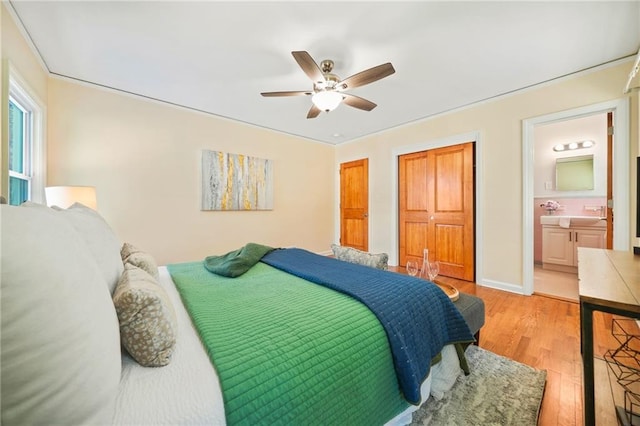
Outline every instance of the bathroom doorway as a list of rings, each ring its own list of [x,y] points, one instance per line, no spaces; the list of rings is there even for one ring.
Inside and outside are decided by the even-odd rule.
[[[602,216],[603,206],[607,206],[607,157],[610,157],[613,171],[613,198],[616,216],[616,226],[613,230],[613,248],[617,250],[628,250],[629,244],[628,180],[629,172],[628,158],[629,136],[628,101],[621,99],[530,119],[523,121],[523,230],[524,234],[523,261],[523,286],[525,295],[538,291],[553,294],[553,286],[557,287],[557,297],[577,300],[577,274],[573,261],[575,248],[562,247],[563,250],[555,250],[552,256],[561,267],[547,273],[545,268],[544,281],[553,283],[551,289],[536,281],[536,271],[542,264],[542,222],[554,224],[553,219],[540,219],[546,215],[546,208],[539,206],[551,200],[551,205],[557,204],[558,208],[554,213],[561,216]],[[555,173],[557,159],[570,157],[586,157],[592,161],[593,183],[591,187],[570,188],[566,190],[558,190]],[[607,113],[613,113],[614,134],[611,155],[607,154]],[[552,247],[557,249],[564,240],[575,242],[575,235],[568,229],[561,229],[567,234],[561,238],[557,232]],[[578,235],[580,243],[603,237],[599,229],[599,237]],[[575,288],[571,294],[559,288],[565,281]],[[592,124],[597,128],[594,136],[587,134],[587,128]],[[571,222],[564,222],[563,227],[570,228]]]
[[[577,245],[606,248],[606,219],[606,215],[608,178],[608,119],[612,112],[600,112],[592,115],[537,125],[534,129],[534,194],[533,198],[534,240],[534,293],[578,302],[577,256]],[[592,222],[584,220],[578,226],[573,218],[593,218]]]

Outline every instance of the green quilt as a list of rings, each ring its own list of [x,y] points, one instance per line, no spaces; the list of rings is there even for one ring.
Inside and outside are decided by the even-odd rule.
[[[376,317],[361,303],[347,296],[260,263],[238,278],[221,277],[207,271],[201,261],[167,266],[221,379],[227,424],[310,425],[381,425],[408,407],[399,390],[386,334]]]

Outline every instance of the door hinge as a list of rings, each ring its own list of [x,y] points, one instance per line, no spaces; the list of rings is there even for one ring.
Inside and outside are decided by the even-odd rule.
[[[615,127],[611,126],[607,128],[607,135],[609,136],[614,135],[614,128]]]

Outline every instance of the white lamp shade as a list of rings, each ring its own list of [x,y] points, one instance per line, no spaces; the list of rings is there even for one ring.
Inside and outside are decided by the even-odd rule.
[[[342,95],[338,92],[332,91],[323,91],[315,93],[312,97],[312,101],[320,110],[325,111],[331,111],[337,107],[341,103],[343,99]]]
[[[57,206],[65,209],[77,202],[95,210],[97,209],[96,188],[91,186],[54,186],[45,188],[46,201],[48,206]]]

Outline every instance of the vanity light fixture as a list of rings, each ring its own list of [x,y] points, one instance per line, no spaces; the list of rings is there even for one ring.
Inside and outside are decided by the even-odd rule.
[[[585,141],[566,143],[568,144],[558,144],[553,147],[553,151],[560,152],[568,150],[573,150],[587,148],[591,148],[596,145],[593,140],[583,140]]]

